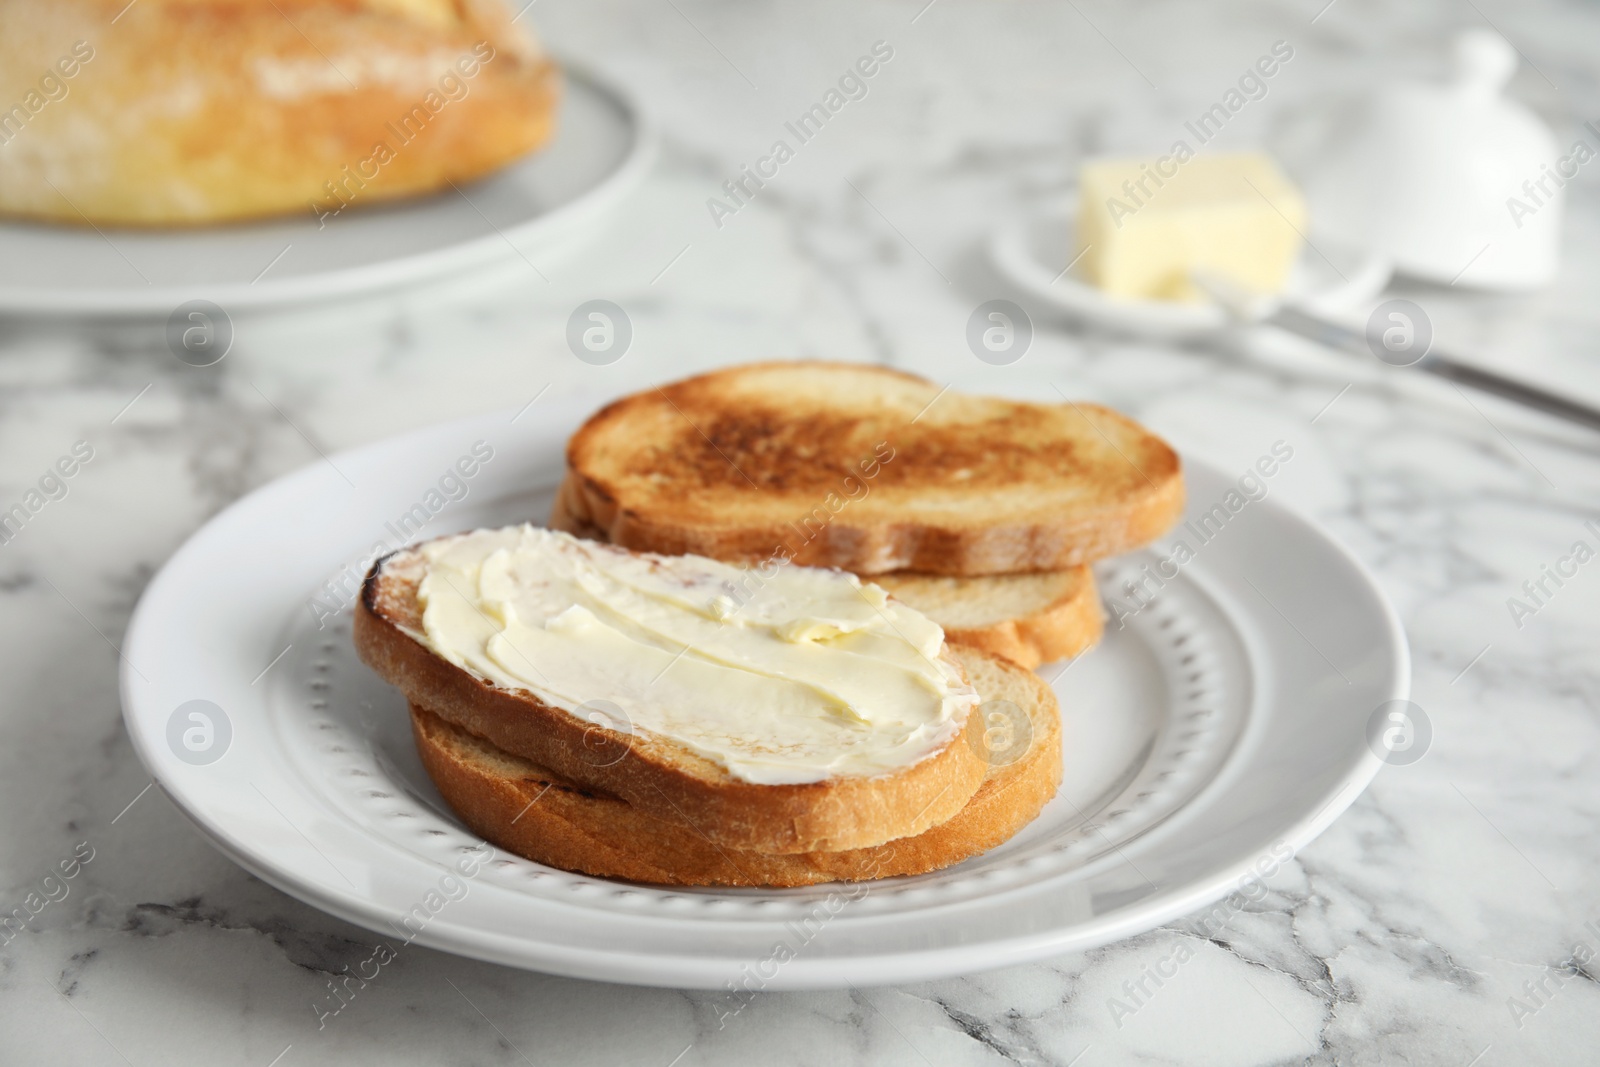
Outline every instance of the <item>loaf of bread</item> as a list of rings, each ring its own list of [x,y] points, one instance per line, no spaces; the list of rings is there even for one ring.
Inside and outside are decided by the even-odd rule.
[[[553,133],[559,73],[500,0],[136,0],[0,0],[0,214],[80,224],[147,226],[198,224],[301,212],[326,223],[346,209],[441,189],[487,174],[543,144]]]

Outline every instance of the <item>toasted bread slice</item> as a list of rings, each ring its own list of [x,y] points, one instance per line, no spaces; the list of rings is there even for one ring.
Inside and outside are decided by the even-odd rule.
[[[985,764],[969,742],[978,716],[967,714],[958,735],[930,755],[889,775],[836,776],[805,784],[756,784],[732,775],[723,766],[672,739],[643,732],[625,733],[587,722],[566,709],[546,704],[528,691],[497,687],[441,658],[415,637],[424,629],[416,591],[426,568],[415,546],[380,559],[366,578],[354,620],[354,638],[359,657],[412,701],[511,754],[526,758],[578,785],[621,798],[645,814],[695,830],[719,846],[783,854],[867,847],[918,833],[948,820],[967,803],[985,776]],[[947,646],[943,655],[959,667],[971,661],[972,653]]]
[[[601,529],[609,541],[627,547],[751,562],[782,558],[870,575],[899,570],[966,576],[1064,569],[1127,551],[1159,537],[1181,514],[1184,495],[1178,456],[1164,442],[1119,413],[1088,403],[1038,404],[956,394],[912,375],[875,366],[808,362],[752,364],[707,374],[617,400],[591,417],[568,442],[569,509],[575,519]]]
[[[605,530],[580,514],[587,515],[581,500],[581,491],[577,488],[575,480],[569,473],[558,486],[547,523],[550,528],[567,532],[582,538],[604,542],[608,540]]]
[[[1063,759],[1055,694],[1036,677],[999,660],[975,657],[966,661],[975,683],[987,699],[1009,701],[1021,712],[1014,720],[1003,711],[989,729],[1018,731],[992,751],[988,775],[967,804],[949,820],[915,835],[868,848],[780,855],[722,847],[682,824],[653,817],[615,796],[587,789],[533,762],[508,753],[413,703],[411,709],[414,735],[423,764],[445,800],[474,832],[501,848],[543,864],[592,875],[658,884],[784,887],[919,874],[949,866],[1001,844],[1034,819],[1059,786]]]
[[[1088,564],[1061,570],[1015,575],[964,577],[929,575],[906,571],[867,576],[899,599],[942,626],[948,642],[977,648],[1004,657],[1030,670],[1048,662],[1075,657],[1097,644],[1103,632],[1103,619],[1092,571]],[[549,520],[550,527],[593,540],[605,540],[603,529],[573,518],[568,503],[574,491],[570,478],[559,487]]]
[[[1097,644],[1103,632],[1103,616],[1091,567],[1083,565],[1058,571],[965,578],[898,572],[869,577],[901,601],[941,625],[950,644],[973,647],[1005,658],[1029,670],[1048,662],[1075,657]]]

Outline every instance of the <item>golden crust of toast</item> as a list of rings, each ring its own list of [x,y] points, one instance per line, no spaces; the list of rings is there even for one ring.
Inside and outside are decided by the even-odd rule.
[[[866,576],[941,626],[949,643],[982,649],[1031,670],[1045,663],[1076,657],[1096,645],[1103,633],[1103,617],[1091,567],[1083,565],[1062,570],[1013,575],[958,577],[902,571]],[[605,540],[604,532],[595,525],[574,519],[568,507],[571,481],[564,481],[558,490],[549,520],[550,527],[592,540]]]
[[[500,848],[547,865],[591,875],[657,884],[785,887],[920,874],[946,867],[998,846],[1035,818],[1060,784],[1062,760],[1059,718],[1053,692],[1033,675],[991,661],[973,669],[985,699],[1009,699],[1028,715],[1029,742],[1019,756],[1014,750],[995,762],[967,804],[948,820],[918,834],[866,848],[781,855],[716,846],[687,826],[653,817],[617,797],[588,789],[531,761],[511,755],[413,703],[411,710],[414,735],[424,767],[449,805],[473,831]]]
[[[1065,569],[1130,550],[1156,538],[1179,518],[1184,497],[1179,458],[1171,448],[1129,418],[1088,403],[1039,404],[957,394],[916,376],[876,366],[819,362],[755,363],[706,374],[619,399],[593,415],[567,443],[568,507],[574,520],[597,527],[611,543],[666,553],[694,553],[730,561],[760,561],[775,557],[869,575],[898,570],[965,576]]]
[[[616,796],[651,816],[692,829],[718,846],[784,854],[865,847],[916,834],[948,820],[969,800],[984,778],[986,764],[969,742],[977,717],[969,714],[960,734],[941,750],[891,775],[834,778],[798,785],[749,784],[673,740],[644,733],[627,734],[591,724],[524,691],[496,688],[437,656],[413,636],[423,629],[415,591],[422,575],[420,558],[410,549],[379,559],[366,579],[354,616],[354,641],[361,659],[413,701],[445,720],[584,787]],[[947,648],[946,657],[964,669],[973,653]]]
[[[0,109],[0,192],[0,213],[78,224],[157,226],[195,224],[340,208],[440,190],[488,173],[544,143],[553,132],[560,89],[559,73],[499,3],[482,0],[139,0],[0,0]]]

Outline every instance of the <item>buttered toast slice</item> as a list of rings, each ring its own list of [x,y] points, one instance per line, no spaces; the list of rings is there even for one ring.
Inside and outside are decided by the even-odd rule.
[[[591,417],[567,443],[568,510],[621,546],[750,562],[780,559],[871,574],[900,570],[966,576],[1064,569],[1127,551],[1159,537],[1180,515],[1184,496],[1179,459],[1163,441],[1115,411],[1087,403],[1037,404],[959,394],[912,375],[875,366],[799,362],[753,364],[710,373],[617,400]]]
[[[1091,567],[1081,565],[1061,570],[1012,575],[957,577],[898,571],[868,577],[896,597],[941,626],[949,643],[974,647],[1008,659],[1030,670],[1046,663],[1076,657],[1095,645],[1103,633],[1103,618]],[[592,540],[605,540],[604,532],[595,525],[575,519],[567,506],[572,484],[564,481],[557,493],[549,521],[550,527]]]
[[[447,803],[473,831],[499,847],[539,863],[596,876],[659,884],[785,887],[920,874],[943,868],[998,846],[1032,821],[1058,788],[1063,762],[1056,696],[1039,678],[997,659],[970,652],[963,660],[977,688],[990,702],[985,717],[987,775],[970,800],[950,819],[919,834],[866,848],[781,855],[714,846],[689,826],[655,818],[615,796],[587,789],[531,761],[510,754],[413,703],[411,709],[413,729],[422,763]]]
[[[390,555],[373,566],[355,616],[355,642],[362,659],[414,702],[447,721],[582,787],[615,796],[649,816],[685,827],[718,847],[787,854],[860,848],[912,835],[949,820],[972,797],[987,769],[969,741],[980,696],[962,674],[967,654],[945,648],[936,626],[850,574],[791,566],[755,588],[733,584],[745,572],[708,559],[643,555],[531,526],[439,538]]]

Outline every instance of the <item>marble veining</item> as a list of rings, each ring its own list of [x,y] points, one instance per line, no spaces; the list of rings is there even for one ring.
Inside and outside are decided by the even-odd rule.
[[[988,3],[542,2],[528,13],[557,47],[629,83],[654,110],[666,135],[662,162],[640,193],[587,245],[537,262],[544,281],[520,261],[395,295],[238,317],[235,349],[214,368],[188,368],[168,354],[159,323],[0,321],[0,500],[8,505],[79,439],[96,458],[0,552],[0,805],[0,911],[24,906],[80,844],[94,854],[0,945],[0,1062],[22,1064],[740,1064],[744,1063],[1505,1065],[1594,1063],[1600,1043],[1598,972],[1575,957],[1600,942],[1598,567],[1586,568],[1517,621],[1506,602],[1582,537],[1600,499],[1600,440],[1499,403],[1277,336],[1233,336],[1180,345],[1088,333],[1041,310],[1032,349],[1009,368],[978,363],[963,341],[972,308],[1007,291],[980,254],[984,237],[1002,220],[1058,202],[1086,154],[1160,149],[1273,40],[1292,41],[1296,58],[1222,135],[1228,147],[1289,142],[1308,111],[1375,80],[1432,69],[1445,31],[1491,19],[1530,59],[1512,89],[1566,135],[1600,112],[1599,12],[1572,2],[1380,5],[1366,0],[1188,5],[1173,0]],[[375,937],[269,888],[204,843],[139,766],[119,720],[116,650],[141,589],[182,539],[240,494],[335,449],[539,394],[552,410],[725,362],[764,356],[852,358],[906,367],[961,388],[1050,398],[1055,388],[1127,409],[1195,456],[1239,470],[1279,438],[1297,449],[1272,491],[1328,528],[1374,570],[1405,620],[1416,664],[1414,698],[1433,718],[1433,747],[1418,764],[1389,768],[1334,826],[1213,924],[1194,917],[1083,955],[922,985],[756,996],[734,1013],[727,993],[639,989],[549,978],[406,946],[330,1015],[330,989],[373,954]],[[1399,285],[1433,316],[1439,343],[1598,402],[1600,195],[1588,170],[1569,186],[1564,275],[1551,291],[1515,298]],[[895,50],[870,87],[719,229],[705,202],[878,40]],[[608,368],[577,362],[562,340],[571,309],[597,296],[619,302],[634,321],[633,350]]]

